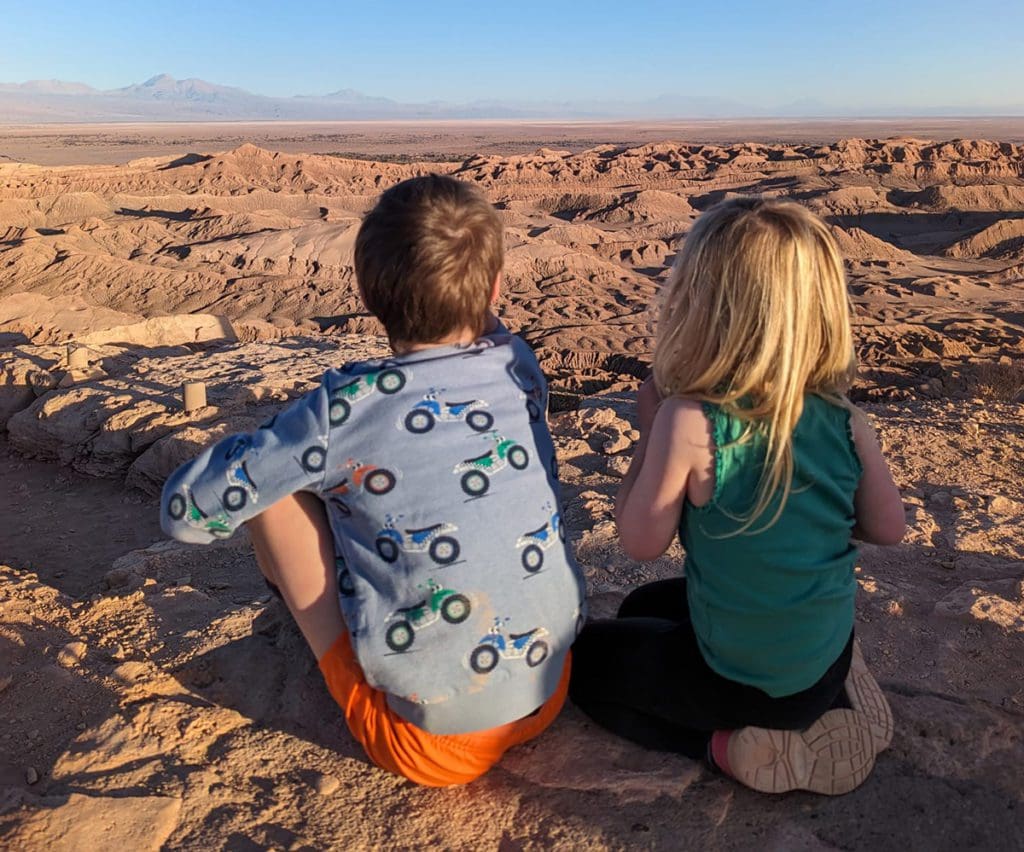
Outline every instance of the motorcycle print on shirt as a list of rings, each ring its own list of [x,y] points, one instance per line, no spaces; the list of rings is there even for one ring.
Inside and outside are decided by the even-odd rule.
[[[390,617],[385,636],[385,642],[392,651],[399,653],[407,651],[412,645],[415,639],[416,633],[441,620],[451,625],[460,624],[470,616],[471,604],[468,597],[451,589],[444,588],[429,578],[426,597],[414,605],[396,610]]]
[[[352,495],[362,492],[375,496],[382,496],[393,490],[397,481],[397,475],[394,471],[372,464],[364,463],[351,458],[345,463],[345,470],[349,472],[339,483],[328,490],[327,494],[341,496]]]
[[[218,538],[228,538],[234,530],[226,513],[220,512],[211,517],[198,506],[191,491],[187,485],[182,485],[182,492],[176,493],[171,496],[168,503],[168,513],[171,518],[176,521],[184,520],[191,527],[201,530]]]
[[[300,466],[308,474],[315,474],[322,473],[326,465],[328,437],[325,433],[317,436],[317,443],[309,446],[304,449],[300,457],[295,457]]]
[[[544,553],[548,550],[557,542],[565,543],[566,535],[559,511],[551,511],[551,507],[548,503],[544,509],[551,513],[548,521],[542,526],[535,530],[521,534],[516,543],[516,548],[522,548],[521,561],[524,569],[531,574],[541,571],[544,561]]]
[[[445,392],[444,388],[431,388],[424,396],[402,420],[405,429],[413,434],[424,434],[431,431],[438,422],[464,422],[477,432],[484,432],[490,429],[494,421],[493,415],[486,409],[488,404],[484,401],[475,399],[461,402],[440,401],[439,397]]]
[[[484,436],[495,444],[486,454],[462,461],[453,467],[453,473],[462,474],[460,482],[463,491],[472,498],[482,496],[489,490],[492,477],[508,467],[518,470],[524,470],[529,465],[529,454],[525,447],[513,440],[506,438],[495,430],[491,430]]]
[[[525,391],[521,395],[525,400],[525,405],[528,416],[531,423],[535,423],[541,420],[543,414],[541,406],[543,401],[543,394],[540,385],[534,385],[529,391]]]
[[[451,534],[458,531],[456,524],[440,523],[417,529],[399,529],[397,525],[403,515],[394,516],[387,514],[384,528],[378,532],[375,542],[376,551],[386,563],[395,563],[402,553],[427,553],[436,564],[444,566],[454,563],[460,554],[460,546],[458,540]]]
[[[351,573],[344,558],[338,554],[335,559],[335,569],[337,586],[339,595],[346,598],[355,596],[355,587]]]
[[[228,486],[222,494],[222,502],[227,511],[236,512],[241,510],[249,503],[258,503],[258,489],[247,468],[245,459],[252,446],[252,438],[246,434],[235,438],[224,453],[224,457],[229,465],[226,475]]]
[[[328,417],[331,428],[341,425],[349,419],[353,405],[366,398],[376,391],[388,395],[397,394],[405,385],[409,377],[406,372],[395,368],[387,368],[382,370],[361,375],[331,392],[328,410]]]
[[[522,633],[513,633],[505,634],[502,623],[510,620],[496,617],[492,626],[470,654],[469,662],[472,669],[479,674],[487,674],[494,670],[501,659],[511,660],[523,659],[530,668],[540,665],[549,655],[549,647],[544,638],[550,634],[542,626]]]

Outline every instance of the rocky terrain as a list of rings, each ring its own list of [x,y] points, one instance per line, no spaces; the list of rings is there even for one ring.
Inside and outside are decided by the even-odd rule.
[[[12,848],[410,848],[648,848],[889,849],[1019,848],[1024,831],[1024,363],[1024,146],[992,141],[849,140],[827,145],[651,145],[474,157],[460,162],[381,163],[269,152],[247,144],[227,152],[138,160],[124,166],[0,166],[0,547],[0,837]],[[679,553],[644,566],[628,560],[616,546],[611,504],[636,438],[631,395],[650,360],[652,306],[675,253],[699,211],[735,192],[795,197],[828,220],[848,261],[861,370],[854,396],[875,421],[907,505],[909,533],[898,548],[863,548],[857,633],[897,715],[897,736],[863,788],[833,801],[797,794],[771,799],[746,791],[682,758],[646,752],[599,731],[571,707],[538,742],[513,751],[492,774],[463,790],[421,790],[372,768],[351,741],[286,613],[268,599],[242,537],[204,550],[160,541],[154,498],[166,474],[205,443],[248,427],[312,385],[327,366],[384,352],[385,343],[355,295],[350,252],[360,217],[383,187],[427,170],[449,173],[481,185],[504,217],[508,249],[501,315],[533,344],[552,382],[551,424],[559,447],[567,521],[598,614],[611,612],[632,585],[678,572]],[[185,414],[179,394],[184,381],[205,381],[209,405]]]

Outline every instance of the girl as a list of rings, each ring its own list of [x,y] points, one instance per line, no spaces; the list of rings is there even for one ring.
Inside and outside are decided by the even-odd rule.
[[[844,271],[834,240],[823,222],[795,202],[736,197],[711,209],[694,224],[667,284],[658,327],[652,378],[641,388],[637,407],[642,439],[617,497],[616,516],[621,544],[630,557],[649,561],[662,555],[677,533],[686,552],[685,576],[636,588],[624,601],[616,619],[588,623],[576,642],[570,695],[599,724],[647,747],[707,758],[712,765],[758,791],[781,792],[798,788],[834,795],[861,784],[892,735],[892,713],[853,640],[856,547],[850,539],[894,545],[904,536],[904,508],[867,418],[844,397],[856,372]]]

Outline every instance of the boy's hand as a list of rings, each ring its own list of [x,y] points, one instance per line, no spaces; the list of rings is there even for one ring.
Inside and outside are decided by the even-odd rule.
[[[649,376],[641,385],[637,394],[637,414],[639,431],[643,434],[647,434],[650,430],[662,398],[654,382],[653,377]]]

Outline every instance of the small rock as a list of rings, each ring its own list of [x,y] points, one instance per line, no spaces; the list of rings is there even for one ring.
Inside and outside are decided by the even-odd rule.
[[[894,600],[889,600],[884,607],[885,612],[891,616],[896,617],[901,617],[903,614],[903,609],[900,603]]]
[[[83,731],[87,728],[86,723],[82,722],[78,722],[75,727],[77,731]]]
[[[36,784],[40,778],[38,771],[33,767],[29,766],[25,772],[25,779],[27,784],[32,785]]]
[[[989,501],[988,509],[992,514],[1005,515],[1013,514],[1018,508],[1018,504],[1014,501],[1004,496],[995,496]]]
[[[632,443],[625,434],[619,433],[609,438],[603,442],[602,447],[604,453],[610,455],[621,452],[629,448]]]
[[[340,781],[335,777],[331,775],[318,775],[314,783],[314,787],[317,793],[322,796],[329,796],[336,792],[340,786]]]
[[[952,498],[950,493],[946,491],[936,491],[931,494],[928,499],[931,504],[941,507],[950,505]]]
[[[65,668],[71,668],[79,664],[85,656],[87,651],[87,647],[85,643],[80,641],[74,641],[66,644],[57,654],[57,660],[58,664]]]
[[[36,396],[40,396],[56,387],[59,380],[63,375],[63,371],[58,371],[54,374],[44,370],[35,370],[26,377],[29,385],[32,389]]]
[[[87,368],[70,370],[64,373],[57,384],[58,388],[68,388],[75,384],[103,379],[107,376],[106,372],[96,365]]]
[[[110,570],[104,576],[104,581],[108,589],[120,588],[127,585],[131,582],[132,578],[138,576],[125,567],[118,567]]]
[[[606,469],[610,475],[618,477],[625,477],[629,469],[632,460],[626,456],[618,455],[607,458]]]

